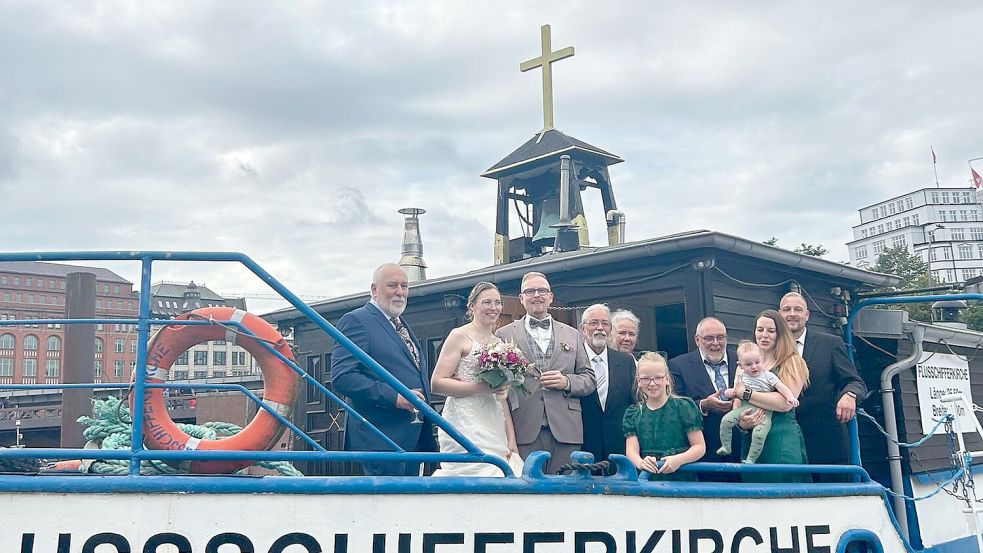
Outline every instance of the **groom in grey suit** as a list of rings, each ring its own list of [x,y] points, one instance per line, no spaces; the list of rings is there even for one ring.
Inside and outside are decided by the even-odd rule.
[[[536,367],[536,376],[525,380],[529,395],[511,392],[509,400],[519,453],[525,458],[532,451],[543,450],[552,453],[546,471],[556,473],[560,466],[570,461],[571,452],[581,449],[583,442],[582,408],[580,398],[593,393],[596,387],[594,374],[582,343],[579,331],[568,325],[553,320],[547,311],[554,297],[544,274],[531,271],[523,276],[520,288],[520,301],[527,315],[500,329],[496,334],[502,341],[514,341]]]

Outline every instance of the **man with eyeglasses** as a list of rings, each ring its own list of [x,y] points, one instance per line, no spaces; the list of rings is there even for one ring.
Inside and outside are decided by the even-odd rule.
[[[805,441],[809,463],[815,464],[843,464],[848,462],[849,443],[846,423],[854,417],[857,405],[866,395],[867,389],[855,366],[848,357],[844,341],[837,336],[807,329],[806,325],[810,314],[803,296],[795,292],[790,292],[781,298],[779,310],[792,332],[798,352],[805,360],[809,370],[809,386],[803,390],[796,413]],[[819,480],[843,480],[837,474],[835,479],[823,477]]]
[[[534,376],[526,380],[527,395],[510,392],[509,399],[517,445],[523,458],[533,451],[541,450],[550,452],[551,456],[546,471],[556,473],[562,464],[568,463],[572,452],[581,449],[584,440],[581,413],[581,398],[595,392],[594,374],[581,341],[580,333],[571,326],[553,320],[548,311],[554,297],[548,281],[543,273],[531,272],[523,276],[520,287],[520,301],[526,312],[525,316],[500,329],[496,334],[502,340],[515,342],[536,367]]]
[[[700,460],[706,462],[739,462],[738,455],[735,451],[726,456],[719,456],[716,452],[720,445],[719,431],[722,417],[730,411],[733,405],[731,401],[721,399],[719,393],[726,389],[733,386],[736,369],[736,351],[727,345],[727,330],[723,323],[715,317],[706,317],[698,323],[695,336],[696,350],[676,357],[667,362],[673,379],[674,391],[677,395],[689,397],[696,402],[704,416],[703,431],[706,443],[706,455]],[[735,432],[734,439],[741,440]]]
[[[624,412],[633,402],[632,386],[635,373],[635,362],[631,355],[607,347],[612,328],[610,309],[604,304],[594,304],[585,309],[581,319],[581,331],[584,338],[582,347],[590,360],[595,375],[596,391],[581,399],[584,434],[583,450],[593,454],[595,461],[606,460],[610,454],[625,454],[626,444],[623,429]]]

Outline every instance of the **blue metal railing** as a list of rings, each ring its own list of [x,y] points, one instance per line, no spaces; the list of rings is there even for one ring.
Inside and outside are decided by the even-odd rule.
[[[478,462],[496,465],[506,476],[514,476],[506,460],[483,452],[415,394],[271,275],[246,255],[232,252],[138,252],[49,252],[0,254],[0,261],[139,261],[141,265],[139,317],[135,319],[59,319],[0,321],[0,325],[33,324],[136,324],[138,343],[136,364],[139,369],[135,372],[132,385],[135,405],[143,405],[147,388],[171,388],[236,389],[243,392],[315,449],[314,451],[274,452],[234,451],[176,451],[144,450],[143,445],[143,409],[133,409],[131,450],[38,449],[0,450],[0,458],[49,459],[130,459],[130,476],[139,475],[140,461],[145,459],[162,460],[242,460],[379,461]],[[465,449],[467,454],[450,454],[405,452],[340,398],[294,363],[265,343],[257,342],[292,368],[300,377],[336,402],[393,448],[393,452],[353,452],[327,451],[245,388],[229,385],[147,384],[145,367],[151,326],[202,324],[214,324],[208,321],[171,321],[150,319],[150,294],[153,261],[229,262],[242,264],[338,343],[347,349],[378,378],[392,387]],[[106,384],[77,384],[73,385],[0,385],[0,389],[34,389],[83,387],[106,388]],[[234,325],[247,335],[252,333],[243,326],[232,322],[222,322],[226,325]]]

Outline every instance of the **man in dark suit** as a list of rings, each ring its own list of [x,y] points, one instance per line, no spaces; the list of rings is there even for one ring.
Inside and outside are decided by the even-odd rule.
[[[583,449],[593,454],[596,461],[606,460],[610,454],[625,454],[625,438],[623,430],[624,411],[633,403],[632,387],[635,373],[635,363],[631,355],[607,347],[612,329],[610,308],[603,304],[596,304],[587,308],[582,315],[581,330],[584,337],[583,347],[594,371],[597,390],[581,399],[584,434]]]
[[[429,403],[430,394],[422,348],[412,331],[400,317],[405,309],[409,292],[407,274],[398,264],[385,264],[375,270],[371,287],[371,299],[367,304],[344,315],[336,326],[341,332],[403,384],[410,388],[417,397]],[[431,425],[427,422],[420,424],[414,423],[416,408],[392,387],[381,380],[367,367],[342,346],[337,343],[332,350],[331,373],[334,389],[347,397],[352,407],[399,446],[408,451],[433,451],[435,447]],[[387,444],[364,424],[348,415],[345,426],[345,449],[353,451],[393,451],[392,447]],[[372,476],[395,475],[419,475],[420,463],[394,462],[363,462],[363,473]]]
[[[809,370],[809,385],[802,393],[800,405],[796,410],[797,418],[805,440],[809,462],[813,464],[843,464],[849,462],[849,441],[846,423],[854,417],[858,400],[865,397],[867,389],[856,368],[849,358],[843,340],[836,336],[806,329],[809,313],[805,299],[798,293],[790,292],[781,299],[780,310],[796,341],[796,347],[805,360]]]
[[[720,446],[719,432],[722,417],[732,409],[732,402],[719,399],[719,392],[729,387],[733,387],[736,368],[736,353],[734,349],[727,346],[727,332],[723,323],[718,318],[706,317],[698,323],[695,336],[696,350],[676,357],[667,362],[673,379],[674,391],[677,395],[689,397],[696,401],[704,417],[703,431],[706,443],[706,453],[701,462],[738,462],[738,448],[728,456],[720,456],[715,453]],[[735,433],[733,443],[740,443],[740,437]]]

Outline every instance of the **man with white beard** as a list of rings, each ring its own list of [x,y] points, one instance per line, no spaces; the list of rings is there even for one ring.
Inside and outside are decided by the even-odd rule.
[[[430,381],[421,345],[412,330],[401,316],[406,308],[409,290],[407,273],[398,265],[389,263],[376,268],[370,289],[371,299],[367,304],[344,315],[336,326],[350,340],[424,401],[430,402]],[[334,344],[331,360],[331,373],[334,389],[347,397],[351,406],[394,442],[407,451],[434,451],[436,446],[429,421],[422,424],[413,424],[416,409],[413,404],[380,378],[341,344]],[[348,415],[345,426],[345,449],[351,451],[393,451],[389,446],[363,423]],[[362,462],[363,473],[368,476],[419,475],[420,463],[400,462]]]
[[[623,419],[625,410],[633,403],[632,386],[635,374],[635,362],[631,355],[607,347],[612,332],[611,313],[605,304],[594,304],[583,312],[580,329],[584,337],[584,347],[595,374],[597,389],[591,394],[582,398],[582,417],[584,432],[584,450],[592,453],[596,461],[604,460],[611,454],[625,454],[625,439],[623,431]]]

